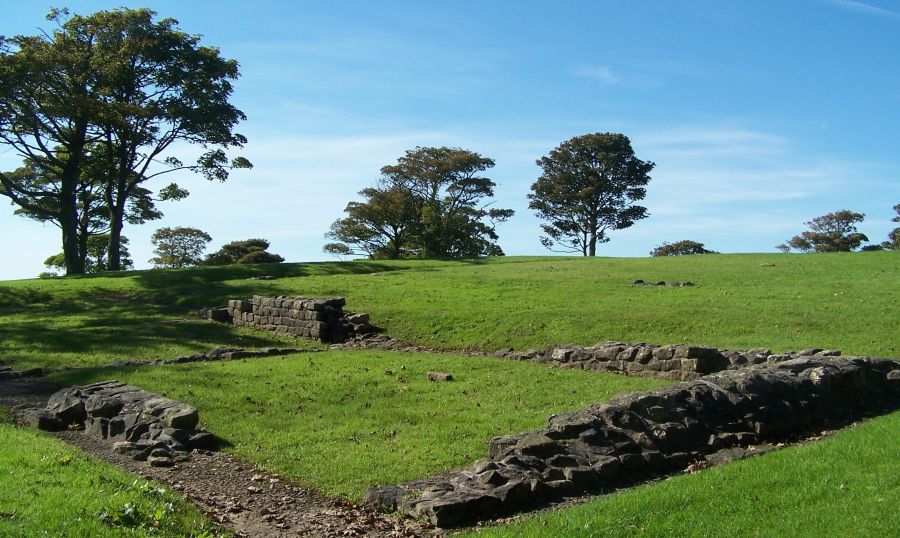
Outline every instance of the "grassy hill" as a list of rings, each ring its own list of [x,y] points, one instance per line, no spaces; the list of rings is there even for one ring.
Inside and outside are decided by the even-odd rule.
[[[900,287],[900,257],[894,252],[866,253],[799,255],[718,255],[632,259],[595,258],[497,258],[485,260],[317,263],[131,272],[116,275],[0,283],[0,354],[10,365],[48,367],[102,365],[121,358],[140,359],[166,357],[206,350],[217,345],[264,346],[288,342],[272,335],[201,322],[194,315],[195,308],[224,304],[228,299],[256,295],[346,296],[349,310],[371,312],[373,321],[397,339],[444,349],[484,349],[542,347],[554,343],[590,344],[603,340],[706,344],[726,348],[770,347],[776,352],[812,347],[837,348],[848,354],[900,357],[900,318],[897,314],[897,291]],[[633,279],[695,282],[695,287],[630,287]],[[280,277],[272,281],[246,280],[261,273]]]
[[[196,405],[206,426],[234,444],[231,452],[317,489],[354,498],[368,485],[400,482],[484,457],[489,437],[539,427],[550,413],[583,407],[624,391],[645,389],[666,382],[581,371],[551,369],[543,365],[445,354],[403,354],[368,351],[338,351],[216,363],[137,368],[110,367],[117,360],[167,358],[223,346],[293,346],[322,352],[322,344],[198,320],[195,309],[253,295],[346,296],[348,310],[371,312],[372,320],[397,339],[447,350],[543,347],[562,342],[589,344],[602,340],[705,344],[726,348],[770,347],[776,352],[813,347],[837,348],[848,354],[900,357],[900,317],[897,308],[900,285],[900,257],[892,252],[824,255],[718,255],[644,259],[500,258],[483,260],[316,263],[168,270],[0,283],[0,360],[15,368],[44,366],[56,380],[66,384],[118,378]],[[837,511],[831,483],[852,483],[852,504],[872,492],[893,504],[899,496],[895,415],[874,420],[861,440],[823,443],[759,457],[741,465],[706,471],[528,520],[520,527],[490,532],[540,536],[630,534],[639,533],[683,535],[697,529],[696,509],[713,514],[695,534],[764,533],[768,527],[790,535],[822,511],[830,514],[826,524],[876,536],[898,525],[877,515],[879,510]],[[0,527],[34,534],[57,515],[34,519],[33,527],[10,527],[2,515],[26,509],[18,500],[0,498]],[[39,454],[59,450],[31,433],[15,441]],[[633,279],[695,282],[693,287],[632,287]],[[432,385],[423,379],[428,370],[451,371],[458,381]],[[81,465],[47,469],[47,473],[74,473],[71,488],[84,484]],[[671,515],[671,533],[640,515],[660,511]],[[847,465],[848,449],[861,443],[869,448],[859,465]],[[0,464],[14,469],[26,455],[2,450]],[[39,469],[21,480],[37,491],[45,481]],[[779,489],[771,504],[759,504],[759,489]],[[822,476],[813,488],[797,477]],[[784,511],[786,500],[795,500],[803,509]],[[276,280],[247,280],[265,274],[277,276]],[[183,524],[191,528],[193,516],[185,512]]]

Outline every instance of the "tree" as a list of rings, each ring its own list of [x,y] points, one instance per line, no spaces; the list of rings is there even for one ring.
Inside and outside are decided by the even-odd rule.
[[[496,225],[513,215],[513,210],[491,208],[495,184],[491,179],[479,175],[495,165],[493,160],[461,148],[437,147],[417,147],[398,159],[397,164],[383,167],[378,187],[360,190],[365,202],[351,202],[346,209],[347,217],[336,221],[326,236],[343,242],[326,245],[327,251],[340,254],[363,252],[374,258],[399,258],[404,257],[443,258],[473,257],[504,254],[497,243]]]
[[[776,245],[778,249],[784,252],[788,252],[792,249],[802,252],[848,252],[858,249],[863,242],[868,242],[868,238],[864,234],[857,232],[855,224],[863,221],[866,215],[846,210],[841,210],[818,217],[804,223],[811,229],[789,239],[785,244]]]
[[[169,267],[178,268],[200,264],[202,254],[207,244],[213,240],[206,232],[193,227],[178,227],[174,228],[164,227],[155,231],[151,238],[151,243],[156,247],[154,251],[156,256],[149,261],[157,267]]]
[[[885,250],[900,250],[900,228],[894,228],[888,235],[888,240],[881,243],[881,247]],[[900,222],[900,203],[892,207],[896,214],[891,221],[896,223]]]
[[[670,244],[665,242],[653,249],[649,254],[654,257],[675,256],[684,255],[707,254],[716,254],[719,252],[705,249],[703,244],[692,240],[682,240]]]
[[[540,226],[546,235],[540,238],[541,244],[552,251],[557,244],[565,252],[579,252],[585,256],[596,256],[596,244],[609,241],[608,231],[623,229],[648,216],[646,208],[635,204],[646,196],[646,186],[650,180],[649,172],[656,166],[653,162],[645,162],[635,157],[630,141],[624,134],[594,133],[575,137],[564,142],[536,162],[544,171],[531,188],[529,208],[534,209],[540,218],[548,222]]]
[[[263,263],[281,263],[285,259],[279,255],[267,251],[270,245],[267,240],[259,238],[254,238],[240,241],[234,241],[225,245],[218,251],[206,257],[203,262],[203,265],[251,264]]]
[[[124,8],[69,18],[66,10],[53,10],[47,18],[56,22],[59,28],[43,35],[0,38],[0,141],[58,184],[57,217],[62,232],[67,274],[84,272],[83,258],[79,259],[78,210],[79,181],[101,185],[109,230],[109,269],[121,268],[120,239],[124,223],[154,214],[146,203],[154,197],[143,184],[157,176],[177,170],[195,170],[209,179],[226,180],[230,169],[251,167],[246,159],[227,160],[225,149],[242,146],[247,139],[231,130],[245,115],[227,102],[232,92],[231,81],[238,77],[237,61],[223,59],[216,48],[199,45],[200,38],[180,31],[174,19],[153,20],[156,14],[152,10]],[[195,164],[185,165],[174,157],[162,157],[174,142],[198,143],[206,150]],[[21,207],[27,200],[6,173],[0,173],[1,192]],[[177,199],[188,194],[175,185],[162,190],[158,199]]]
[[[397,259],[411,256],[414,250],[417,203],[409,191],[398,186],[386,189],[372,188],[364,189],[358,193],[365,198],[365,202],[349,202],[345,209],[346,217],[334,222],[327,236],[344,243],[329,243],[322,248],[327,252],[339,255],[351,255],[361,251],[374,259]],[[355,246],[358,250],[354,251],[348,244]]]
[[[109,241],[107,234],[96,234],[87,236],[86,245],[85,268],[85,273],[94,273],[108,270],[108,261],[107,252]],[[133,261],[130,256],[128,245],[129,241],[127,237],[122,236],[121,241],[121,265],[122,269],[129,269],[133,267]],[[47,258],[44,263],[49,269],[60,270],[65,270],[65,258],[63,252]]]
[[[147,9],[123,9],[101,12],[85,17],[74,17],[65,24],[78,28],[100,28],[98,39],[108,45],[101,51],[107,55],[102,63],[102,106],[105,114],[100,124],[104,149],[101,158],[106,159],[106,199],[110,214],[110,267],[118,269],[118,239],[125,220],[128,205],[139,193],[143,183],[160,175],[186,169],[201,173],[207,180],[226,181],[230,169],[251,167],[250,161],[239,157],[229,161],[224,150],[232,147],[242,147],[247,139],[232,130],[246,115],[227,101],[233,91],[231,81],[239,77],[238,62],[220,57],[218,49],[200,45],[200,36],[186,34],[179,29],[176,19],[167,18],[154,22],[155,12]],[[174,142],[198,144],[206,150],[193,165],[186,165],[174,157],[160,158]],[[163,191],[163,199],[176,190],[182,198],[187,193],[173,184]],[[167,166],[154,168],[161,161]]]
[[[67,238],[76,252],[70,252],[84,272],[90,272],[86,266],[88,254],[88,243],[91,237],[106,232],[105,210],[97,184],[87,181],[85,173],[80,174],[72,185],[73,189],[70,193],[75,198],[65,206],[62,194],[64,188],[60,181],[61,171],[57,166],[51,164],[43,166],[33,159],[26,159],[23,166],[11,172],[3,173],[4,180],[0,188],[0,192],[8,196],[18,207],[13,214],[54,225],[62,230],[67,229]],[[60,256],[62,269],[67,268],[65,250]]]
[[[101,236],[109,243],[109,229],[108,212],[103,195],[104,186],[90,179],[101,173],[96,169],[97,161],[89,161],[89,165],[84,168],[75,185],[75,227],[73,233],[76,239],[78,262],[87,273],[109,269],[105,261],[101,269],[97,267],[97,258],[107,259],[108,244],[101,249],[98,242]],[[15,214],[43,222],[48,222],[62,229],[63,205],[59,195],[61,190],[59,169],[55,166],[40,166],[34,159],[26,159],[23,166],[12,172],[5,173],[7,180],[6,185],[0,185],[0,192],[9,191],[19,208],[15,210]],[[151,191],[141,188],[136,190],[125,215],[128,222],[139,223],[161,218],[162,214],[156,208]],[[126,239],[122,239],[121,268],[125,270],[134,264],[127,258]],[[65,270],[67,266],[65,252],[47,259],[54,261],[53,266]],[[173,199],[180,195],[176,185],[163,190],[168,198]]]
[[[26,167],[53,175],[58,186],[57,192],[51,196],[41,189],[33,190],[19,185],[20,178],[0,171],[0,182],[3,186],[2,194],[24,209],[34,211],[33,201],[52,197],[57,206],[54,217],[60,226],[67,274],[84,273],[84,261],[79,257],[77,199],[88,144],[99,139],[99,133],[90,127],[94,112],[92,106],[96,99],[94,66],[91,61],[95,43],[64,32],[56,32],[51,36],[17,36],[8,39],[0,35],[0,143],[10,148],[24,160],[31,161]],[[48,18],[56,18],[60,12],[53,11]]]

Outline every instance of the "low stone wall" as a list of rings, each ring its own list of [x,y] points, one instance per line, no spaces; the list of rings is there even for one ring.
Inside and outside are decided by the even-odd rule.
[[[632,375],[663,378],[673,380],[694,380],[711,373],[761,364],[773,364],[797,358],[812,356],[839,356],[841,352],[834,350],[812,349],[775,355],[769,349],[735,350],[723,350],[712,347],[681,345],[650,345],[642,343],[634,344],[612,341],[607,341],[588,347],[572,345],[556,345],[544,350],[535,349],[519,352],[510,349],[494,352],[494,356],[518,360],[530,360],[547,363],[553,366],[588,370],[607,371]]]
[[[184,355],[169,359],[131,360],[132,361],[119,360],[112,362],[111,366],[120,367],[152,366],[198,362],[205,362],[233,360],[274,356],[301,352],[308,353],[313,351],[294,348],[265,348],[253,350],[249,350],[242,348],[223,348],[213,348],[210,352]]]
[[[263,297],[254,295],[251,299],[228,300],[228,306],[201,310],[201,317],[238,326],[246,326],[289,334],[299,337],[317,339],[323,342],[334,343],[342,342],[355,335],[374,332],[375,328],[369,324],[369,314],[358,314],[342,311],[346,302],[344,298],[313,299],[294,296]]]
[[[85,433],[111,442],[114,451],[132,456],[135,460],[147,461],[154,466],[172,466],[176,460],[187,458],[190,450],[197,448],[206,449],[215,447],[216,439],[211,433],[196,429],[199,418],[197,410],[191,406],[133,386],[114,381],[105,381],[88,385],[63,389],[50,396],[45,409],[24,410],[23,416],[35,426],[49,430],[58,430],[68,428],[83,428]]]
[[[690,464],[761,443],[775,443],[794,439],[801,434],[843,424],[870,414],[900,408],[900,361],[819,355],[719,373],[654,391],[624,395],[577,412],[551,416],[545,429],[492,439],[489,458],[467,468],[400,485],[369,489],[364,498],[365,505],[426,519],[442,528],[505,515],[564,497],[604,491],[687,468]]]

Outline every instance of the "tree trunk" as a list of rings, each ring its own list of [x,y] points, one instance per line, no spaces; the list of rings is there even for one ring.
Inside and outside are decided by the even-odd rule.
[[[123,215],[121,211],[116,211],[111,215],[108,250],[108,270],[113,271],[117,271],[121,270],[121,234],[123,227]]]
[[[121,238],[124,221],[125,206],[128,198],[127,180],[119,179],[114,187],[107,190],[107,202],[109,210],[110,230],[107,256],[108,264],[108,270],[113,271],[117,271],[121,270]]]
[[[591,230],[588,245],[588,251],[587,256],[592,256],[592,257],[596,255],[596,251],[597,235],[596,230]]]
[[[78,233],[78,220],[74,202],[70,201],[71,197],[68,192],[70,189],[66,188],[67,181],[63,179],[60,197],[61,209],[60,220],[60,224],[62,231],[62,236],[63,250],[66,268],[66,275],[75,275],[84,273],[84,259],[81,255]]]
[[[81,254],[79,238],[79,224],[77,205],[77,194],[78,180],[81,170],[81,162],[79,156],[81,149],[76,144],[61,172],[59,198],[60,210],[59,221],[62,232],[63,251],[66,268],[66,275],[84,274],[85,270],[84,258]]]

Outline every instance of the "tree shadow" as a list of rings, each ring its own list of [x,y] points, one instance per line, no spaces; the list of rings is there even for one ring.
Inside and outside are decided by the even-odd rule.
[[[0,289],[0,308],[14,311],[18,311],[31,308],[35,304],[49,303],[53,301],[53,295],[48,292],[28,287],[23,287],[19,288],[15,287],[2,286]]]
[[[266,288],[278,288],[277,279],[294,278],[307,276],[364,274],[407,270],[412,268],[374,261],[362,261],[285,264],[234,265],[141,271],[129,273],[143,290],[143,295],[154,302],[195,308],[224,304],[227,300],[258,293]],[[275,280],[271,283],[267,280],[250,280],[263,276],[272,276]],[[244,280],[245,284],[235,283]]]

